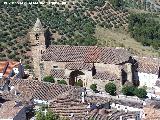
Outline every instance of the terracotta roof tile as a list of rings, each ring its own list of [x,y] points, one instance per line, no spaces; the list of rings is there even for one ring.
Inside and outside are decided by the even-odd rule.
[[[93,65],[90,63],[84,63],[78,62],[80,63],[76,62],[69,62],[71,63],[67,63],[65,67],[65,69],[76,70],[76,69],[79,70],[83,69],[84,70],[91,70]]]
[[[0,108],[0,117],[1,119],[5,119],[14,118],[17,114],[24,106],[20,106],[16,107],[15,105],[15,101],[7,101],[4,103],[3,104]]]
[[[130,54],[124,49],[118,48],[120,49],[112,48],[103,47],[91,46],[77,46],[59,45],[55,45],[53,46],[49,46],[45,52],[44,52],[42,56],[42,60],[49,61],[58,61],[75,62],[99,62],[103,63],[118,64],[120,63],[128,60],[129,56],[131,56],[131,54]]]
[[[158,58],[153,58],[139,57],[135,56],[134,58],[138,61],[138,71],[140,72],[147,73],[158,74],[159,69],[160,65],[160,59]]]
[[[15,79],[11,81],[10,80],[10,85],[8,86],[14,86],[18,89],[21,94],[23,94],[22,97],[25,94],[27,95],[28,92],[28,94],[28,96],[29,94],[31,98],[43,100],[50,100],[63,93],[71,89],[71,88],[75,88],[73,86],[65,85],[61,85],[52,83],[42,82],[34,80],[27,80]],[[27,92],[26,94],[25,92],[26,92]],[[31,93],[33,94],[30,94]]]
[[[63,69],[53,69],[50,71],[50,75],[54,77],[55,78],[62,78],[63,79],[67,77],[65,75],[64,77],[65,71],[64,69]]]
[[[106,80],[115,80],[119,79],[118,76],[112,73],[106,72],[107,71],[103,72],[99,72],[99,70],[93,77],[93,79],[97,79]]]
[[[9,75],[13,69],[15,67],[20,64],[19,62],[11,61],[9,61],[9,64],[6,70],[4,75],[2,76],[5,77],[5,78],[9,76]]]
[[[0,61],[0,73],[2,73],[4,69],[8,64],[8,61]]]

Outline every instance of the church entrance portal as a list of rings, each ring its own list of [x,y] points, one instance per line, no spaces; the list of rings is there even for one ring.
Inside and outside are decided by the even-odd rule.
[[[69,78],[69,85],[73,85],[71,86],[78,85],[76,84],[83,81],[81,80],[79,80],[78,77],[80,75],[84,75],[84,73],[83,72],[78,70],[75,70],[71,72]],[[83,83],[82,84],[83,86]]]

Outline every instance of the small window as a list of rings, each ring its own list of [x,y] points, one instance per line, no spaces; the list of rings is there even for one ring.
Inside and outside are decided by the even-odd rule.
[[[58,68],[58,66],[53,66],[53,68]]]

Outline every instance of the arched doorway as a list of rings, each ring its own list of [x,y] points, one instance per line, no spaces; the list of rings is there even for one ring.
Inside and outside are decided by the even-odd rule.
[[[78,70],[75,70],[71,72],[69,78],[69,85],[70,85],[74,86],[77,82],[78,84],[78,80],[80,79],[76,79],[79,77],[77,76],[84,75],[84,73],[83,72]]]

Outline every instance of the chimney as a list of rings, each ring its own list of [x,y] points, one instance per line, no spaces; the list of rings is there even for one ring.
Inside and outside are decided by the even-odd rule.
[[[132,83],[132,64],[130,63],[126,63],[126,68],[127,76],[127,80]]]

